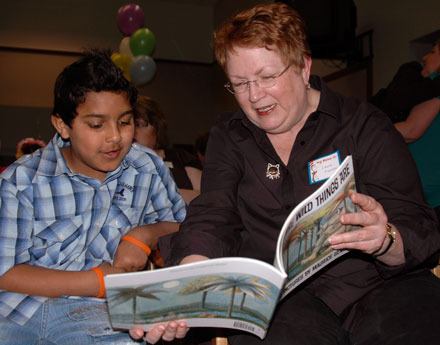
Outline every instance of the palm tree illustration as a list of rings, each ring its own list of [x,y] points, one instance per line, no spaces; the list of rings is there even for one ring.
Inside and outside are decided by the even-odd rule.
[[[259,282],[257,278],[252,278],[247,285],[243,282],[239,288],[239,289],[242,293],[242,299],[240,305],[240,310],[243,310],[245,304],[246,296],[250,295],[254,298],[262,299],[268,295],[269,291],[269,287],[266,285]]]
[[[234,305],[235,295],[240,292],[248,294],[254,294],[260,296],[267,295],[268,287],[262,284],[258,284],[256,279],[250,276],[234,276],[230,277],[222,277],[222,278],[217,287],[214,288],[214,290],[222,291],[231,289],[231,296],[227,312],[227,316],[230,317],[232,316],[233,307]],[[244,305],[244,300],[242,300],[242,305]]]
[[[133,323],[137,322],[136,321],[137,303],[137,298],[140,297],[147,299],[161,300],[156,295],[157,293],[164,292],[164,290],[145,287],[146,286],[138,286],[140,287],[120,288],[117,291],[117,292],[108,299],[109,304],[115,306],[126,302],[132,299],[132,305]]]
[[[207,276],[192,281],[178,292],[182,294],[190,294],[202,292],[202,308],[205,308],[205,304],[207,293],[210,291],[223,291],[231,289],[231,296],[227,311],[227,316],[231,318],[235,296],[238,293],[243,293],[242,302],[241,300],[240,309],[242,310],[244,306],[247,294],[257,298],[261,299],[268,295],[270,289],[266,284],[259,283],[257,278],[249,276],[232,277],[216,276]]]
[[[202,292],[201,309],[205,309],[206,300],[208,292],[216,289],[218,285],[222,283],[221,277],[212,275],[208,275],[210,276],[205,276],[198,279],[193,280],[188,284],[183,287],[179,292],[179,294],[186,295],[198,293]]]

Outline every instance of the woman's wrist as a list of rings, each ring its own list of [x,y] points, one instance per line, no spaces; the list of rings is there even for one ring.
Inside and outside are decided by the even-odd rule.
[[[396,241],[397,234],[396,231],[391,224],[387,223],[386,226],[386,237],[384,242],[382,246],[377,252],[373,253],[374,258],[375,257],[379,257],[385,255],[391,248]]]

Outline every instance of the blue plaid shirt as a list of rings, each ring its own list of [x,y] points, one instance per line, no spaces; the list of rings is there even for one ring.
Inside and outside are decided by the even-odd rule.
[[[23,157],[5,170],[0,177],[0,276],[19,263],[61,270],[74,271],[88,270],[104,261],[111,262],[121,237],[133,227],[162,221],[181,222],[186,214],[185,205],[168,170],[161,159],[149,150],[134,144],[122,162],[118,169],[108,174],[104,182],[71,172],[67,166],[59,148],[65,144],[57,134],[44,149]],[[0,290],[0,314],[22,325],[27,321],[47,298],[38,296],[32,296]]]

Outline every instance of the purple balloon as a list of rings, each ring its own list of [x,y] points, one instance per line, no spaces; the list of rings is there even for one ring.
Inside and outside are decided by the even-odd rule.
[[[138,29],[144,26],[144,13],[142,9],[139,5],[135,4],[128,4],[119,8],[117,15],[117,24],[119,29],[125,36],[129,36]]]

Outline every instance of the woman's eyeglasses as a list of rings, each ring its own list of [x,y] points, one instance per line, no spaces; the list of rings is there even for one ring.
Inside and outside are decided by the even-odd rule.
[[[268,76],[259,77],[258,79],[247,81],[237,83],[227,82],[224,86],[227,90],[233,94],[237,94],[245,92],[249,89],[251,83],[255,83],[255,85],[261,88],[268,88],[273,87],[276,83],[278,78],[282,76],[292,65],[288,65],[286,68],[279,73],[274,75]]]

